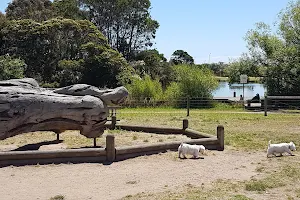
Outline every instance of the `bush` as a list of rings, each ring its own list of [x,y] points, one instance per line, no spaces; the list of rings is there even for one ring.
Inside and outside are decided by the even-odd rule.
[[[130,85],[127,85],[128,91],[129,89],[130,97],[139,100],[149,99],[149,98],[153,100],[158,100],[162,98],[163,94],[161,83],[157,80],[153,80],[149,77],[151,76],[145,76],[145,78],[143,79],[135,78]]]
[[[24,78],[24,71],[26,67],[26,65],[24,61],[19,59],[11,58],[11,57],[7,55],[5,56],[0,56],[0,80],[5,80],[17,78]]]
[[[212,92],[217,88],[218,84],[217,80],[216,80],[212,71],[208,69],[202,68],[198,68],[197,66],[193,65],[179,65],[175,67],[175,72],[177,76],[177,80],[179,88],[179,93],[182,98],[189,96],[191,97],[212,98]]]

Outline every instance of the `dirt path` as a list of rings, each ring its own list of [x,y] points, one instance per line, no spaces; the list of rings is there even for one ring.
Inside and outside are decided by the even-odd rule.
[[[10,200],[17,200],[49,199],[54,196],[59,195],[63,195],[67,200],[80,199],[110,200],[119,199],[128,195],[132,195],[143,192],[157,192],[188,184],[197,186],[210,183],[219,179],[245,180],[256,174],[255,169],[257,165],[265,156],[261,153],[244,154],[245,153],[226,150],[222,152],[213,151],[208,153],[203,159],[178,159],[176,152],[170,152],[159,155],[145,156],[114,163],[110,165],[94,164],[72,164],[50,165],[42,165],[18,167],[11,167],[0,168],[0,181],[1,179],[0,195],[1,199]]]

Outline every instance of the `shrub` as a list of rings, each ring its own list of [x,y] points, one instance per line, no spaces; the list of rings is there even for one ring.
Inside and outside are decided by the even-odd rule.
[[[143,100],[147,98],[151,98],[153,100],[159,100],[163,95],[162,87],[160,82],[157,80],[153,80],[149,77],[151,76],[145,76],[145,78],[143,79],[135,78],[130,85],[127,85],[131,98],[133,98],[139,100]]]
[[[204,100],[208,100],[212,98],[212,92],[218,87],[218,83],[213,74],[211,70],[204,68],[200,68],[194,65],[179,65],[174,67],[175,73],[177,78],[177,82],[171,83],[167,88],[165,92],[165,96],[168,101],[173,101],[177,106],[181,107],[185,107],[187,103],[186,104],[187,97],[191,97],[191,100],[197,103],[195,105],[191,104],[191,107],[207,107],[211,101],[202,101]],[[201,102],[201,104],[198,103]]]
[[[211,98],[212,96],[212,92],[217,88],[218,84],[218,83],[213,74],[211,70],[203,68],[198,68],[197,66],[193,65],[179,65],[175,67],[175,71],[177,76],[177,80],[179,87],[179,92],[181,95],[181,97],[185,97],[189,96],[192,97],[196,97]]]
[[[5,80],[17,78],[23,78],[24,76],[24,71],[26,67],[26,65],[24,61],[22,60],[13,58],[7,55],[5,56],[0,56],[0,80]]]

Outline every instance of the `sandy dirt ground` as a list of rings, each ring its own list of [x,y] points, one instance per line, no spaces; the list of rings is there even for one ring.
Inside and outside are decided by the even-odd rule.
[[[209,184],[219,179],[244,180],[248,180],[253,176],[257,175],[256,169],[257,165],[267,159],[264,152],[248,153],[226,150],[222,152],[214,151],[210,151],[200,159],[178,159],[177,152],[169,152],[157,155],[144,156],[110,164],[111,165],[95,164],[78,164],[40,165],[16,167],[12,166],[0,168],[0,179],[1,181],[0,194],[1,199],[10,200],[28,200],[39,199],[43,200],[48,199],[57,195],[63,195],[66,200],[83,200],[87,199],[100,200],[110,200],[119,199],[128,195],[133,195],[144,192],[148,193],[174,189],[189,184],[196,186]]]

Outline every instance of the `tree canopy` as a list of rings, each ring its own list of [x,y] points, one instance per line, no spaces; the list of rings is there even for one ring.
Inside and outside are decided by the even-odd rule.
[[[64,70],[71,71],[75,71],[76,81],[82,81],[86,83],[98,86],[116,86],[121,79],[126,80],[120,73],[130,69],[126,61],[120,54],[109,47],[107,40],[103,35],[93,24],[85,20],[76,20],[69,19],[56,18],[40,23],[28,19],[26,20],[10,21],[1,31],[1,49],[0,51],[2,55],[7,54],[13,56],[22,58],[28,66],[25,72],[25,76],[35,78],[43,82],[49,82],[59,81],[62,74],[66,74]]]
[[[52,3],[50,0],[13,0],[8,6],[6,9],[6,15],[7,19],[12,20],[31,19],[35,21],[41,22],[49,19],[53,17],[54,15]]]
[[[112,48],[116,49],[123,54],[126,59],[131,58],[132,54],[137,51],[143,50],[153,45],[153,40],[155,37],[156,31],[159,26],[158,22],[152,19],[150,13],[150,7],[151,5],[150,0],[117,0],[113,1],[109,0],[80,0],[83,6],[88,12],[89,20],[93,22],[106,37],[107,37],[108,41]]]
[[[299,35],[300,31],[300,0],[289,4],[287,8],[280,13],[280,20],[278,23],[278,29],[277,33],[272,33],[270,26],[264,23],[257,23],[256,28],[249,31],[246,37],[250,54],[257,65],[262,65],[266,67],[266,72],[264,80],[267,88],[268,95],[300,95],[300,89],[299,85],[300,81],[300,59],[299,55],[300,51],[300,39]]]
[[[170,61],[171,62],[176,65],[181,64],[194,64],[194,60],[192,56],[189,55],[186,51],[182,50],[176,50],[172,55]]]
[[[28,0],[13,0],[6,9],[6,15],[0,12],[0,60],[2,64],[0,68],[0,78],[4,79],[12,77],[31,77],[37,80],[42,86],[53,87],[81,83],[104,87],[115,87],[121,84],[126,85],[142,97],[149,95],[156,98],[164,96],[168,93],[169,97],[181,95],[198,95],[208,97],[215,86],[211,81],[214,76],[208,68],[203,69],[194,65],[194,59],[186,51],[178,50],[174,52],[169,62],[160,52],[152,48],[159,24],[150,14],[151,8],[150,0]],[[201,93],[197,93],[195,84],[200,86]],[[173,65],[179,65],[183,69],[179,69]],[[202,77],[208,84],[201,82]],[[10,67],[15,64],[15,68]],[[182,91],[186,89],[187,93]]]
[[[80,1],[76,0],[54,0],[53,2],[54,12],[55,10],[55,15],[61,17],[65,18],[78,20],[83,19],[87,19],[87,15],[86,17],[87,12],[80,8],[81,6],[81,5]]]
[[[174,80],[174,75],[171,64],[166,62],[167,60],[164,56],[164,55],[159,53],[157,50],[153,49],[152,50],[148,50],[142,51],[135,56],[133,60],[139,61],[134,63],[136,71],[140,77],[145,77],[143,76],[148,75],[153,79],[158,79],[162,84],[164,88],[172,81]],[[144,61],[142,62],[138,62],[140,61]]]

